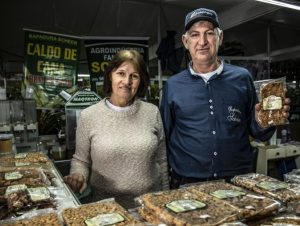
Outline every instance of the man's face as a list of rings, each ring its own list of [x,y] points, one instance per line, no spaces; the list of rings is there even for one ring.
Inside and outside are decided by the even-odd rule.
[[[219,35],[217,28],[214,28],[213,24],[207,21],[200,21],[193,24],[187,32],[182,36],[182,40],[185,47],[189,52],[192,58],[192,61],[197,64],[210,64],[214,63],[217,59],[217,55],[218,49],[222,41],[223,35],[222,31]]]

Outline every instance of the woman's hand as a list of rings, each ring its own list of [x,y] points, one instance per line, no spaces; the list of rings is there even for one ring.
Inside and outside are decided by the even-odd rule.
[[[81,193],[86,189],[87,185],[86,181],[83,175],[79,173],[73,173],[64,177],[64,182],[69,185],[74,192],[78,192]]]

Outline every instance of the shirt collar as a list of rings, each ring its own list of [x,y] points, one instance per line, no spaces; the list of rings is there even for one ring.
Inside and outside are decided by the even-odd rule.
[[[221,58],[221,63],[217,69],[211,72],[205,73],[198,73],[193,70],[192,65],[192,61],[189,62],[188,67],[190,72],[193,76],[200,77],[205,77],[209,76],[210,73],[212,75],[217,74],[217,75],[221,74],[221,71],[222,73],[224,67],[224,63],[222,59]]]

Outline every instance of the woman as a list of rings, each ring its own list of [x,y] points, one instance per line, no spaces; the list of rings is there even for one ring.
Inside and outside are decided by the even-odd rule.
[[[169,187],[165,145],[163,128],[159,110],[155,105],[141,101],[139,97],[144,97],[149,83],[149,75],[143,58],[137,51],[131,50],[122,50],[115,55],[106,70],[104,77],[104,88],[109,97],[105,98],[98,103],[85,109],[81,113],[76,133],[76,150],[71,163],[70,175],[65,177],[65,182],[76,192],[84,190],[88,181],[92,189],[93,197],[93,201],[113,197],[122,205],[126,208],[130,208],[134,207],[134,198],[142,194],[149,192],[167,189]]]

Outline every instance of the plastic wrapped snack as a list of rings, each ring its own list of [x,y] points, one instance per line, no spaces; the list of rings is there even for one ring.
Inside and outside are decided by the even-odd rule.
[[[103,200],[101,201],[82,205],[77,208],[68,208],[62,211],[62,215],[66,225],[69,226],[77,226],[81,225],[85,226],[85,225],[89,226],[98,225],[113,225],[117,226],[130,225],[134,226],[135,225],[141,225],[142,223],[136,219],[130,214],[121,206],[113,200]]]
[[[300,200],[297,201],[291,202],[290,201],[287,205],[285,209],[285,212],[291,214],[295,214],[300,216]]]
[[[293,169],[292,171],[286,174],[284,174],[284,180],[287,182],[291,183],[295,183],[300,184],[300,169]]]
[[[259,226],[257,225],[264,226],[293,226],[300,225],[300,217],[296,215],[288,214],[283,213],[269,218],[263,219],[257,222],[250,222],[252,223],[248,225],[251,226]]]
[[[261,174],[254,173],[250,173],[250,174],[239,175],[234,177],[231,181],[236,185],[241,186],[245,188],[266,196],[269,197],[274,198],[280,201],[285,203],[292,202],[299,200],[300,200],[300,185],[295,184],[291,184],[277,180],[277,179]]]
[[[152,211],[144,207],[139,207],[138,210],[138,212],[142,219],[146,220],[145,221],[155,225],[161,225],[163,224],[162,220],[160,220],[158,216],[154,214],[153,213]]]
[[[41,226],[60,226],[64,225],[60,222],[58,215],[55,213],[51,213],[49,214],[45,214],[28,218],[20,220],[11,220],[6,223],[1,223],[2,226],[21,226],[25,225],[32,226],[36,225],[36,226],[40,225]]]
[[[170,225],[178,226],[185,225],[187,226],[192,225],[217,225],[228,222],[232,222],[238,219],[238,209],[221,200],[215,198],[204,193],[198,192],[194,194],[183,188],[182,189],[153,193],[145,194],[138,198],[141,205],[140,213],[142,218],[148,221],[154,220],[151,223],[161,222]],[[151,212],[151,216],[147,215]]]
[[[259,84],[259,88],[260,100],[262,104],[262,107],[257,116],[259,122],[261,126],[266,127],[286,124],[286,118],[283,117],[283,109],[285,97],[285,91],[286,87],[285,78],[279,78],[281,79],[277,79],[263,80],[256,83]]]
[[[53,198],[51,195],[50,191],[45,187],[37,187],[35,188],[27,188],[23,190],[23,189],[6,194],[8,211],[12,212],[16,212],[20,210],[25,210],[33,208],[43,208],[54,207]]]
[[[5,169],[0,171],[0,187],[5,187],[13,185],[24,184],[27,186],[33,187],[42,186],[46,186],[51,184],[49,180],[42,170],[37,168],[29,169],[19,169],[17,170],[13,168],[7,168]]]
[[[56,209],[56,202],[53,195],[48,188],[44,187],[40,187],[30,188],[23,184],[24,185],[12,185],[7,188],[4,196],[6,201],[3,205],[2,213],[1,215],[1,219],[7,219],[14,218],[18,216],[21,216],[34,209],[35,211],[37,210],[49,208]]]
[[[14,166],[30,165],[32,163],[42,163],[47,164],[51,161],[49,159],[44,153],[40,152],[30,152],[26,153],[18,153],[20,154],[1,156],[0,159],[0,163],[5,165],[6,164],[14,164]]]
[[[187,187],[187,190],[193,193],[200,191],[213,196],[226,202],[240,209],[240,219],[244,219],[251,220],[260,218],[268,216],[278,212],[280,207],[280,203],[275,200],[255,193],[222,181],[213,181],[209,182],[205,182],[193,186]]]

